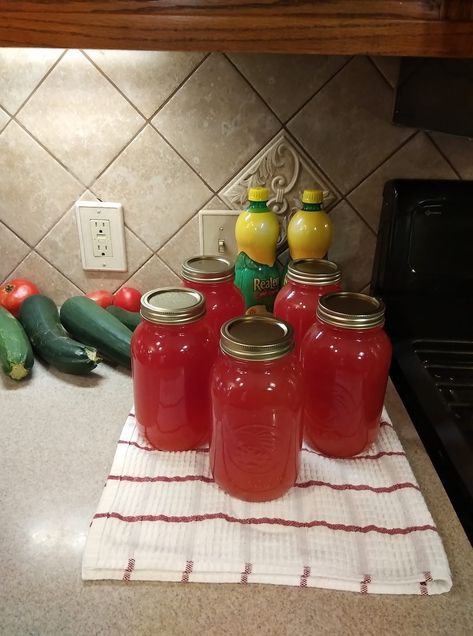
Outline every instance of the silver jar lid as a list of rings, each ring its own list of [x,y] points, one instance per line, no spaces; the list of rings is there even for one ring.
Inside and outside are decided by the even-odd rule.
[[[293,329],[287,322],[268,316],[242,316],[228,321],[222,326],[220,344],[222,351],[235,358],[251,361],[266,361],[278,359],[290,353],[294,347]]]
[[[327,285],[334,284],[340,281],[341,277],[341,269],[337,264],[329,260],[310,258],[304,259],[291,260],[288,266],[287,275],[287,279],[296,282],[312,285],[322,286]]]
[[[141,299],[141,308],[140,312],[142,317],[152,322],[162,324],[183,324],[193,322],[197,320],[205,314],[205,298],[200,292],[191,289],[176,287],[164,287],[158,289],[152,290],[144,294]]]
[[[185,280],[205,283],[220,282],[234,279],[234,266],[231,261],[223,257],[217,256],[203,255],[205,256],[198,256],[187,259],[182,265],[181,274]]]
[[[351,292],[337,292],[323,295],[319,300],[317,311],[317,317],[323,322],[332,325],[352,329],[369,329],[378,326],[382,326],[384,322],[385,307],[383,302],[378,299],[364,294]]]

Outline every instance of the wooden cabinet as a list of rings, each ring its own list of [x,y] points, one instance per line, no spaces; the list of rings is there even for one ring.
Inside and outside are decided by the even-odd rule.
[[[205,50],[337,54],[356,54],[473,57],[473,1],[465,0],[168,0],[0,0],[0,46],[38,46],[162,50]]]

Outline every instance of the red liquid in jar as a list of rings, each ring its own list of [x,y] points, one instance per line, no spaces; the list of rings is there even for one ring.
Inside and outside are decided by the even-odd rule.
[[[141,430],[152,446],[162,450],[189,450],[209,441],[211,416],[209,383],[211,368],[216,356],[216,342],[203,318],[191,323],[171,325],[156,324],[143,319],[133,334],[131,349],[136,418]]]
[[[217,338],[219,335],[221,326],[229,319],[245,314],[245,304],[243,296],[240,291],[234,284],[232,280],[212,283],[202,283],[194,280],[190,281],[183,279],[183,285],[188,288],[195,289],[203,294],[206,300],[206,309],[207,313],[205,319],[211,328]]]
[[[323,286],[307,284],[289,280],[279,292],[276,298],[274,306],[274,315],[278,318],[285,320],[291,324],[294,330],[295,344],[295,353],[299,354],[302,340],[310,327],[314,324],[316,316],[316,310],[319,298],[323,295],[328,293],[340,291],[341,288],[339,283],[332,284]]]
[[[298,373],[295,368],[293,354],[269,362],[237,360],[220,352],[213,370],[212,385],[213,428],[210,449],[210,464],[215,481],[229,494],[247,501],[268,501],[282,496],[295,482],[298,474],[302,432],[302,387]]]
[[[336,457],[351,457],[364,451],[377,437],[386,388],[391,357],[391,343],[381,327],[363,330],[339,328],[317,320],[307,333],[302,344],[302,365],[305,384],[304,435],[307,442],[314,448],[326,455]]]

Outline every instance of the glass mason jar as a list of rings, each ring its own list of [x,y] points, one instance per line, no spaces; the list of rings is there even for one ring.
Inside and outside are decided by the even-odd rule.
[[[287,273],[287,282],[277,295],[274,307],[275,316],[287,321],[293,326],[296,346],[296,353],[299,353],[302,340],[310,326],[314,323],[319,298],[325,294],[340,291],[341,271],[338,265],[331,261],[320,259],[307,259],[296,259],[289,263]]]
[[[186,260],[182,266],[181,277],[184,286],[200,291],[205,296],[207,312],[206,319],[216,337],[219,337],[221,327],[228,319],[245,314],[245,302],[243,296],[234,283],[234,266],[228,259],[218,256],[198,256]]]
[[[354,456],[366,449],[377,438],[386,388],[391,357],[391,344],[383,329],[385,308],[381,300],[362,294],[346,292],[324,295],[319,302],[316,321],[306,334],[301,348],[303,377],[305,382],[304,428],[305,439],[312,447],[326,455],[340,458]]]
[[[141,430],[151,445],[159,450],[176,451],[191,450],[209,441],[211,415],[209,385],[211,368],[216,356],[216,343],[205,320],[205,299],[199,291],[171,287],[153,290],[143,295],[141,302],[141,315],[143,319],[134,332],[131,344],[132,370],[136,419]]]
[[[288,324],[268,316],[245,316],[228,321],[222,328],[220,345],[221,349],[213,370],[211,386],[213,426],[210,447],[211,470],[216,483],[232,496],[249,501],[268,501],[282,496],[295,482],[298,474],[302,439],[302,413],[303,399],[302,384],[294,363],[292,327]]]

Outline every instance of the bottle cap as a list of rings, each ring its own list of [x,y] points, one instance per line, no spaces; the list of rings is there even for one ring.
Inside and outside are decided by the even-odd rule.
[[[312,259],[297,259],[289,262],[287,273],[287,279],[291,281],[320,286],[334,284],[341,280],[341,268],[335,263],[329,260],[310,258]]]
[[[248,196],[248,201],[260,202],[264,202],[268,201],[269,197],[269,189],[265,187],[253,187],[249,189]]]
[[[293,329],[289,323],[269,316],[243,316],[226,321],[221,329],[220,346],[223,352],[235,358],[250,361],[266,361],[278,359],[293,351],[294,344]]]
[[[144,294],[141,299],[141,308],[140,313],[143,318],[154,323],[163,324],[183,324],[193,322],[197,320],[205,314],[205,297],[198,291],[186,288],[174,287],[164,287],[158,289],[152,290]]]
[[[314,204],[318,204],[323,202],[323,191],[316,189],[307,189],[303,191],[302,200],[303,203]]]
[[[212,283],[233,280],[234,276],[234,266],[231,261],[223,257],[217,256],[206,255],[202,256],[198,256],[187,259],[182,265],[181,274],[182,278],[188,281],[194,281],[204,283]]]
[[[364,294],[351,292],[337,292],[324,295],[320,298],[317,309],[317,318],[323,322],[335,326],[351,329],[363,330],[383,325],[384,321],[385,307],[383,302],[378,299]]]

